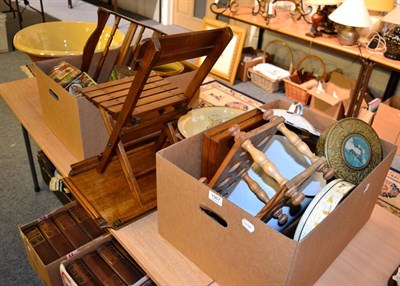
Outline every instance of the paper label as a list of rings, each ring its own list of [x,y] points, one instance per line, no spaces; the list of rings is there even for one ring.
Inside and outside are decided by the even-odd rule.
[[[37,222],[40,222],[44,220],[48,219],[48,215],[45,215],[37,219]]]
[[[213,191],[209,190],[209,199],[218,205],[222,207],[223,199],[222,197],[214,193]]]
[[[78,252],[78,250],[75,250],[71,252],[66,255],[66,258],[67,260],[73,258]]]
[[[246,219],[244,219],[246,218],[242,219],[242,225],[251,233],[253,233],[255,229],[254,225]]]

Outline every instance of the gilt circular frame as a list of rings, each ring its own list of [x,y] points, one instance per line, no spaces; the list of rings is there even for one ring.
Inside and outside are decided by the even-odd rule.
[[[358,184],[382,161],[383,153],[381,142],[378,136],[369,124],[357,118],[345,118],[330,127],[323,139],[323,145],[324,155],[329,165],[335,172],[336,177],[341,178],[353,184]]]

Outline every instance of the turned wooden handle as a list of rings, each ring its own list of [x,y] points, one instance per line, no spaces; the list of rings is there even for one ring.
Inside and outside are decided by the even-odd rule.
[[[291,131],[286,127],[284,123],[282,123],[277,126],[278,131],[279,130],[287,138],[291,145],[295,147],[298,151],[307,157],[312,163],[318,160],[319,157],[314,154],[310,149],[306,143],[295,133]]]
[[[242,148],[244,148],[252,157],[255,163],[256,163],[261,167],[264,172],[275,180],[279,185],[281,188],[288,180],[282,176],[274,164],[269,160],[268,159],[264,153],[255,148],[249,139],[246,139],[242,144]]]
[[[250,190],[256,195],[259,200],[266,204],[268,203],[270,199],[267,194],[265,190],[262,189],[260,185],[249,176],[247,172],[243,172],[242,177],[247,184]]]

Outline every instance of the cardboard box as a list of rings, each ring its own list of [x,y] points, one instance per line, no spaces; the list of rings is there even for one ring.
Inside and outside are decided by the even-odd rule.
[[[45,265],[36,251],[33,246],[25,235],[24,231],[36,225],[41,221],[45,219],[50,218],[60,213],[68,210],[76,206],[78,202],[74,201],[61,207],[42,217],[28,223],[22,225],[18,227],[22,238],[28,260],[30,264],[33,269],[38,275],[45,285],[49,286],[53,286],[62,285],[61,278],[59,272],[60,263],[65,259],[65,257],[61,257]],[[71,256],[73,252],[65,256]]]
[[[377,133],[380,138],[387,141],[397,145],[398,147],[397,151],[397,155],[400,155],[400,98],[393,96],[379,105],[377,112],[375,114],[372,124],[372,126]]]
[[[199,182],[201,172],[202,132],[162,150],[157,153],[157,175],[158,221],[159,233],[183,254],[216,281],[220,285],[312,285],[319,278],[365,223],[369,218],[395,153],[395,146],[383,141],[384,159],[351,193],[331,214],[300,242],[295,241],[269,227],[261,221],[252,216],[203,184]],[[315,115],[315,120],[324,120]],[[216,215],[211,217],[207,213]]]
[[[351,93],[355,85],[355,81],[337,72],[333,72],[330,81],[326,83],[322,83],[322,86],[325,92],[320,92],[317,87],[314,87],[308,91],[311,95],[310,110],[327,115],[335,119],[342,119],[349,106],[350,101]],[[336,96],[333,96],[335,92]]]
[[[103,152],[109,136],[99,110],[83,96],[73,96],[66,90],[51,79],[48,74],[51,68],[61,61],[64,60],[80,69],[81,61],[81,56],[73,56],[64,58],[54,59],[36,62],[34,66],[34,70],[39,89],[41,106],[44,120],[48,126],[53,132],[65,145],[78,160],[82,160],[99,154]],[[106,81],[111,70],[112,64],[106,62],[106,67],[98,82]],[[93,75],[93,71],[90,70],[88,74]]]
[[[47,125],[79,161],[85,159],[98,155],[104,151],[109,136],[99,110],[83,96],[73,96],[67,91],[51,79],[48,74],[51,68],[61,61],[64,60],[78,68],[81,66],[81,56],[72,56],[69,57],[36,62],[34,67],[39,89],[43,118]],[[184,61],[185,73],[169,77],[168,80],[176,84],[182,89],[186,88],[194,74],[191,67]],[[97,83],[107,82],[115,60],[117,50],[112,50],[106,59]],[[192,100],[189,105],[194,107],[198,102],[199,90]],[[92,64],[88,74],[93,77],[95,65]],[[99,53],[94,56],[93,63],[99,59]]]
[[[59,275],[61,278],[64,286],[76,286],[80,285],[71,277],[66,268],[70,263],[78,259],[91,252],[95,251],[103,244],[113,239],[113,235],[109,234],[98,238],[94,240],[90,243],[80,248],[71,256],[67,259],[62,261],[59,265]],[[143,278],[138,281],[131,286],[137,286],[152,285],[151,280],[148,275],[143,275]],[[136,265],[138,268],[140,266]],[[144,271],[140,269],[140,271]]]
[[[251,47],[244,47],[242,51],[241,61],[240,61],[236,76],[236,78],[242,81],[243,82],[249,81],[250,79],[248,73],[248,69],[258,64],[263,63],[263,51],[258,49],[255,49]]]

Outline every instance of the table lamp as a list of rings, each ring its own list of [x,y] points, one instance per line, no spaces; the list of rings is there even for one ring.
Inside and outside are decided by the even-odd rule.
[[[365,0],[365,3],[370,15],[371,23],[372,23],[371,27],[363,29],[365,31],[363,31],[359,33],[363,33],[367,35],[372,32],[380,32],[381,24],[381,20],[384,14],[394,9],[394,0]]]
[[[390,30],[385,36],[386,42],[386,46],[387,50],[384,54],[385,57],[395,60],[400,60],[400,6],[397,6],[396,8],[383,17],[381,21],[387,23],[392,24],[394,25],[394,29]]]
[[[318,7],[316,13],[312,15],[311,19],[312,21],[312,25],[311,29],[309,33],[306,33],[307,36],[313,37],[317,37],[322,35],[322,31],[318,31],[318,26],[322,25],[326,27],[330,24],[328,24],[329,21],[327,16],[328,10],[324,8],[325,9],[321,9],[321,6],[328,6],[337,5],[343,2],[343,0],[308,0],[307,3],[309,5],[318,5]]]
[[[357,27],[361,28],[370,27],[371,23],[370,17],[366,6],[364,0],[345,0],[339,7],[328,16],[330,20],[343,26],[338,30],[338,40],[340,44],[350,46],[354,45],[358,42],[359,35],[355,28]]]

